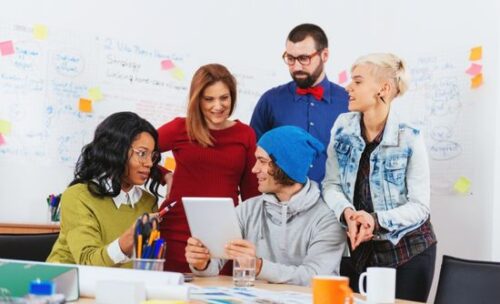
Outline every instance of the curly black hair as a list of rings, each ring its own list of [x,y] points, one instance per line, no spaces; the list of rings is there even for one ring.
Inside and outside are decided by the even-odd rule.
[[[121,190],[121,181],[124,174],[129,157],[129,150],[132,143],[140,133],[145,132],[149,133],[154,139],[155,143],[154,151],[159,151],[158,144],[158,134],[155,128],[146,120],[134,113],[130,112],[118,112],[109,116],[98,125],[95,131],[94,138],[90,143],[84,146],[77,162],[74,174],[74,178],[70,185],[81,183],[86,183],[90,192],[94,195],[101,197],[106,196],[117,196]],[[159,159],[153,163],[150,172],[150,176],[147,182],[151,181],[149,184],[149,191],[158,199],[159,198],[158,189],[161,179],[161,175],[158,165]]]

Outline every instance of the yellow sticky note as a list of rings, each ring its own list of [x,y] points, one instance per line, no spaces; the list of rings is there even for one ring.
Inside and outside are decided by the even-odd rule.
[[[43,40],[47,39],[48,34],[48,30],[47,26],[39,24],[38,24],[34,26],[33,31],[33,36],[34,38],[39,40]]]
[[[183,80],[185,76],[183,71],[177,67],[173,67],[175,68],[171,69],[171,73],[172,77],[173,77],[178,80]]]
[[[1,120],[0,118],[0,133],[8,135],[11,131],[11,124],[10,122],[6,120]]]
[[[469,60],[472,61],[481,60],[482,58],[482,47],[480,46],[476,47],[475,47],[470,50],[470,55]]]
[[[174,158],[172,157],[167,157],[165,161],[164,166],[167,170],[172,171],[174,171],[176,167],[176,163]]]
[[[82,112],[88,113],[92,112],[92,101],[88,99],[80,98],[79,103],[79,111]]]
[[[103,97],[102,93],[99,87],[91,87],[93,88],[89,88],[88,92],[90,99],[95,100],[93,101],[98,101],[102,99]]]
[[[454,185],[454,188],[458,193],[465,194],[469,192],[471,184],[471,181],[465,177],[462,176],[458,178]]]
[[[482,73],[480,73],[478,74],[472,78],[471,79],[471,88],[473,89],[477,88],[483,84],[483,78]]]

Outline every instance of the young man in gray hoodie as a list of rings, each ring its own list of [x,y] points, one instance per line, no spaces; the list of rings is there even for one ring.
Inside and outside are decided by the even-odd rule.
[[[273,129],[263,135],[260,139],[255,153],[257,161],[252,171],[257,177],[260,191],[262,195],[249,199],[237,206],[236,211],[242,233],[243,239],[231,241],[224,249],[229,260],[239,256],[251,256],[257,258],[257,278],[274,283],[282,283],[308,286],[314,275],[338,275],[340,263],[346,240],[346,236],[336,218],[323,200],[317,183],[306,178],[309,168],[316,156],[324,150],[324,146],[315,138],[301,128],[288,126]],[[202,276],[216,276],[227,260],[211,258],[209,251],[198,239],[190,237],[186,249],[186,258],[194,274]]]

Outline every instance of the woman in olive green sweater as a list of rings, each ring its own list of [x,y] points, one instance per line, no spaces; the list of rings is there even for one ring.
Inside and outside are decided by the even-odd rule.
[[[157,131],[150,123],[131,112],[119,112],[109,116],[97,127],[93,141],[84,147],[77,163],[73,180],[61,198],[61,229],[60,234],[47,260],[49,262],[71,263],[87,265],[131,267],[130,259],[133,249],[134,222],[144,213],[151,213],[157,210],[158,191],[161,175],[157,167],[160,157],[157,142]],[[139,187],[150,179],[149,188],[150,194]]]

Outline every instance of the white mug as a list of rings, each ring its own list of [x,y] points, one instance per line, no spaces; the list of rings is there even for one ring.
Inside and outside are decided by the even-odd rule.
[[[397,269],[392,268],[376,267],[368,267],[366,272],[362,273],[359,279],[359,290],[362,295],[367,297],[367,302],[372,303],[395,303],[396,270]],[[367,280],[367,288],[365,292],[364,288],[364,284],[363,284],[365,277]]]

